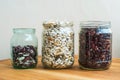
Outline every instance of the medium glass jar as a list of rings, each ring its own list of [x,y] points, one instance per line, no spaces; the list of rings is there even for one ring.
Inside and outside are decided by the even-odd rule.
[[[16,68],[21,69],[32,68],[36,67],[37,63],[37,57],[38,53],[37,51],[38,45],[38,41],[36,36],[35,35],[35,29],[31,28],[15,28],[14,27],[13,32],[14,33],[11,39],[11,48],[12,64],[14,68]]]
[[[112,55],[112,35],[110,22],[98,21],[87,21],[85,22],[81,22],[80,27],[81,25],[81,30],[79,34],[79,45],[80,43],[79,50],[79,60],[80,68],[90,70],[104,70],[109,68],[111,63]]]
[[[73,23],[69,22],[44,22],[43,24],[44,28],[43,37],[42,54],[42,61],[44,68],[59,69],[65,68],[69,68],[72,67],[72,66],[74,62],[74,38]]]

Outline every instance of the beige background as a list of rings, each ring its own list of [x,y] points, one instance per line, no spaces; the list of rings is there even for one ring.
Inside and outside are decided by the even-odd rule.
[[[39,55],[41,52],[41,38],[42,26],[42,22],[46,20],[67,20],[74,21],[75,26],[74,24],[75,36],[75,52],[77,55],[78,51],[78,34],[80,21],[90,20],[94,20],[111,21],[112,25],[113,37],[113,57],[120,57],[119,50],[120,52],[120,21],[120,0],[0,0],[0,59],[10,58],[10,44],[9,46],[11,35],[12,37],[12,28],[20,27],[25,28],[25,27],[30,28],[28,27],[36,28],[36,34],[38,38],[39,42]]]

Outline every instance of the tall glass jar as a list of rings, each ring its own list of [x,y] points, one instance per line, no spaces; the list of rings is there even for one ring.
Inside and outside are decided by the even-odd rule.
[[[87,21],[85,22],[81,22],[80,27],[81,25],[81,30],[79,34],[79,41],[80,45],[79,50],[79,60],[80,68],[90,70],[104,70],[109,68],[111,63],[112,55],[112,35],[110,22],[100,21]]]
[[[74,33],[72,27],[73,29],[73,23],[69,22],[44,22],[43,24],[44,28],[43,37],[42,54],[42,61],[44,68],[59,69],[65,68],[69,68],[72,67],[72,66],[74,62]]]
[[[12,64],[14,68],[16,68],[21,69],[32,68],[36,67],[37,63],[37,57],[38,53],[37,51],[38,45],[38,41],[36,36],[35,35],[35,29],[31,28],[15,28],[14,27],[13,32],[14,33],[11,39],[11,48]]]

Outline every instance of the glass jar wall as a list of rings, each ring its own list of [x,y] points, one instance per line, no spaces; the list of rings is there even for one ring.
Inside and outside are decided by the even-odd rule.
[[[110,22],[97,21],[89,21],[85,22],[81,22],[80,27],[81,25],[81,29],[79,35],[79,44],[80,42],[79,51],[79,61],[78,59],[80,66],[80,68],[90,70],[101,70],[108,69],[110,67],[112,56],[112,34],[110,26]]]
[[[36,36],[35,35],[35,29],[31,28],[14,28],[13,31],[14,33],[11,39],[11,49],[12,63],[14,68],[23,69],[29,68],[33,68],[36,67],[37,63],[37,57],[38,53],[37,51],[38,45],[38,41]]]
[[[74,62],[74,35],[73,28],[72,30],[73,24],[70,22],[44,22],[43,24],[44,28],[43,37],[42,54],[42,63],[45,69],[46,68],[57,69],[68,68],[72,67],[72,66]]]

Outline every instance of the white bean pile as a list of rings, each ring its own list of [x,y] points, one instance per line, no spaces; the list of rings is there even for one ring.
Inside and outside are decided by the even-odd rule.
[[[67,27],[67,26],[62,27],[64,26],[58,26],[57,24],[53,25],[55,24],[48,26],[47,27],[44,31],[43,34],[43,39],[42,54],[42,62],[44,67],[49,68],[61,69],[62,68],[68,68],[72,66],[74,62],[74,33],[71,26]]]

